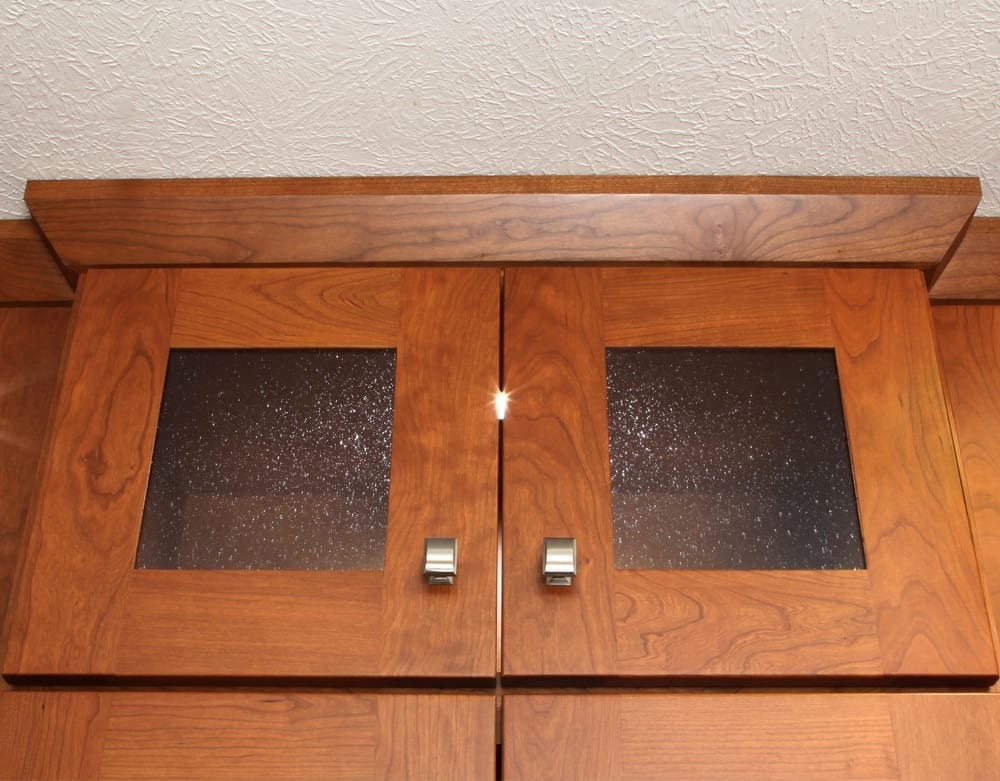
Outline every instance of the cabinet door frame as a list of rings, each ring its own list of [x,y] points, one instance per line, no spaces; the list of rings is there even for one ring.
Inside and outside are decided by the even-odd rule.
[[[10,617],[5,675],[289,677],[425,676],[494,677],[496,665],[497,422],[490,403],[498,375],[499,273],[498,269],[150,269],[89,270],[80,283],[71,338]],[[397,361],[388,528],[384,569],[377,571],[226,571],[134,569],[134,561],[169,349],[176,347],[396,347]],[[429,586],[422,576],[424,537],[458,537],[460,573],[454,587]]]
[[[503,671],[510,676],[611,675],[663,678],[868,678],[884,676],[951,676],[987,680],[996,677],[996,662],[938,369],[923,278],[918,271],[865,269],[577,268],[510,269],[505,284],[505,385],[511,400],[504,424],[504,590]],[[605,346],[766,347],[823,347],[835,350],[855,478],[867,565],[865,570],[784,571],[618,570],[614,567],[604,355]],[[580,570],[571,588],[545,587],[538,568],[544,537],[576,537]]]

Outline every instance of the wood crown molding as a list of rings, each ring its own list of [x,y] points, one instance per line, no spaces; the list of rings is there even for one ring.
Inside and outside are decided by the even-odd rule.
[[[937,301],[984,300],[1000,301],[1000,217],[978,217],[972,219],[968,229],[953,255],[938,271],[930,289],[932,299]]]
[[[981,192],[976,178],[680,177],[411,177],[401,178],[38,181],[28,183],[25,198],[34,217],[63,263],[76,270],[104,266],[167,265],[328,265],[337,264],[615,262],[666,263],[871,264],[932,268],[942,260],[978,204]]]
[[[31,220],[0,220],[0,304],[37,303],[60,303],[72,301],[73,291],[57,262],[38,229]]]

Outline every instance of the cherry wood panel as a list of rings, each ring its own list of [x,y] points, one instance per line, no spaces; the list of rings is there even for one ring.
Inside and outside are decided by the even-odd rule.
[[[53,302],[68,302],[72,300],[73,292],[36,225],[30,220],[0,220],[0,303]]]
[[[287,269],[245,269],[228,277],[225,286],[218,285],[218,275],[209,270],[187,269],[183,274],[171,342],[172,347],[314,347],[341,344],[359,347],[386,347],[395,345],[399,327],[400,269],[318,269],[290,274]]]
[[[686,332],[696,316],[684,293],[696,298],[708,272],[703,269],[644,269],[627,282],[628,269],[604,271],[612,298],[602,300],[601,271],[592,269],[521,269],[507,273],[505,371],[512,402],[504,426],[504,671],[510,674],[606,674],[656,676],[728,675],[925,676],[996,677],[996,661],[941,388],[922,274],[915,270],[821,270],[788,277],[792,293],[781,292],[782,274],[773,272],[771,291],[720,268],[707,296],[705,320],[690,338],[699,345],[751,344],[773,348],[798,338],[798,319],[819,324],[836,349],[869,571],[865,572],[700,572],[614,571],[611,514],[602,314],[613,310],[615,342],[626,345],[631,334],[646,344],[659,328],[670,345],[685,341],[667,333],[672,315],[668,304],[676,290],[679,329]],[[538,573],[541,539],[546,536],[577,537],[580,573],[569,590],[543,586]],[[735,311],[744,305],[759,313],[771,302],[776,306],[760,329]],[[646,307],[623,303],[627,289],[635,290]],[[779,315],[782,298],[791,300],[784,323]],[[823,284],[824,295],[816,295],[814,272]]]
[[[505,280],[505,385],[511,401],[503,426],[503,671],[508,674],[578,674],[607,673],[615,670],[613,548],[610,521],[610,482],[605,401],[604,350],[601,335],[600,269],[593,268],[507,269]],[[544,537],[576,537],[578,554],[578,576],[570,588],[546,586],[541,576],[541,557]]]
[[[510,781],[543,781],[547,779],[574,779],[578,781],[612,781],[622,776],[622,697],[613,695],[505,694],[503,698],[502,719],[502,777]]]
[[[980,305],[936,306],[932,310],[945,382],[961,457],[965,486],[984,583],[992,609],[995,645],[1000,632],[996,617],[1000,611],[1000,306]]]
[[[0,509],[0,627],[3,622],[39,460],[55,387],[62,349],[70,316],[70,307],[47,307],[0,307],[0,451],[0,496],[4,497]]]
[[[0,691],[0,775],[3,779],[64,781],[68,779],[95,779],[99,777],[100,762],[109,716],[109,701],[107,695],[95,692],[39,691]]]
[[[449,262],[534,262],[551,260],[815,263],[894,263],[930,267],[941,260],[974,210],[981,196],[977,179],[698,177],[460,177],[456,178],[41,181],[29,182],[25,197],[33,215],[64,263],[75,268],[116,265],[212,265]]]
[[[889,701],[901,778],[907,781],[939,781],[943,779],[972,780],[996,778],[1000,769],[1000,697],[986,694],[908,693],[891,696]]]
[[[21,568],[10,606],[11,621],[4,673],[112,673],[114,666],[124,591],[134,556],[145,486],[167,356],[171,321],[176,298],[176,273],[154,269],[90,273],[84,281],[57,396],[49,442],[44,455]]]
[[[939,269],[931,287],[931,298],[938,300],[1000,300],[1000,217],[977,217],[972,219],[966,234],[952,256],[943,267]]]
[[[664,571],[648,570],[615,572],[616,622],[618,669],[629,674],[655,676],[667,669],[674,675],[735,675],[758,676],[807,675],[878,675],[882,668],[868,573],[863,571]]]
[[[75,691],[71,692],[20,691],[0,693],[0,777],[23,779],[291,779],[482,779],[494,777],[495,699],[490,695],[446,694],[334,694],[310,692]]]
[[[826,270],[828,296],[837,342],[837,356],[867,560],[875,604],[884,671],[888,675],[996,675],[997,667],[939,371],[923,278],[919,271],[855,270]]]
[[[823,779],[900,779],[887,694],[733,694],[675,694],[506,695],[504,699],[503,777],[539,781],[565,778],[639,781],[753,779],[809,781]]]
[[[136,570],[130,573],[115,671],[119,675],[240,676],[341,676],[381,674],[378,662],[382,592],[382,572],[172,571]]]
[[[283,270],[283,281],[268,270],[97,270],[87,274],[60,398],[53,449],[48,458],[12,625],[7,674],[101,674],[131,676],[441,676],[492,677],[496,671],[496,581],[498,424],[491,404],[499,372],[499,270],[477,269],[336,270]],[[165,294],[184,303],[184,344],[210,345],[216,332],[222,344],[303,344],[348,347],[351,340],[397,347],[397,366],[385,568],[378,571],[274,572],[135,570],[133,565],[172,321],[173,307],[155,306]],[[424,536],[456,536],[461,572],[455,587],[430,587],[422,577]],[[327,303],[332,310],[326,331],[309,323],[309,312]]]
[[[383,608],[383,644],[380,665],[386,673],[396,675],[496,675],[497,532],[498,516],[498,423],[492,403],[499,374],[500,275],[496,268],[462,270],[410,269],[404,272],[398,357]],[[425,537],[456,537],[458,546],[458,573],[454,586],[430,586],[422,576]]]
[[[828,347],[833,345],[833,336],[825,304],[825,290],[822,270],[816,269],[735,268],[721,273],[717,268],[689,269],[670,278],[669,284],[663,284],[662,270],[654,268],[613,268],[602,271],[604,338],[608,346]]]
[[[607,331],[601,313],[613,312],[615,340],[620,345],[634,334],[645,343],[672,315],[665,302],[675,290],[706,302],[705,322],[692,337],[696,344],[747,344],[781,347],[785,334],[795,334],[799,316],[814,324],[816,339],[831,339],[820,272],[804,271],[791,275],[791,293],[780,289],[784,274],[765,270],[770,286],[740,275],[727,287],[728,271],[716,270],[714,280],[698,269],[618,270],[580,269],[508,270],[505,298],[505,370],[511,405],[504,426],[504,671],[509,674],[734,675],[822,675],[879,674],[880,664],[866,573],[632,572],[614,570],[604,358]],[[547,536],[577,537],[579,574],[569,589],[545,587],[538,574],[541,540]],[[755,313],[769,308],[766,326],[758,328],[736,310],[749,301]],[[676,321],[686,333],[697,312],[684,301]],[[626,301],[626,291],[638,292],[645,309]],[[782,323],[780,304],[794,302]],[[609,295],[602,295],[602,280],[609,279]],[[707,295],[698,292],[703,283],[712,291]],[[668,344],[684,343],[668,335]]]
[[[496,777],[496,749],[497,719],[496,698],[492,695],[427,694],[402,696],[384,695],[378,698],[379,730],[375,755],[376,777],[387,779],[453,779],[460,781],[471,779],[492,779]]]
[[[359,695],[331,696],[277,692],[272,694],[160,692],[111,694],[107,732],[98,777],[105,779],[201,779],[282,778],[349,779],[374,778],[374,747],[378,739],[378,697]]]

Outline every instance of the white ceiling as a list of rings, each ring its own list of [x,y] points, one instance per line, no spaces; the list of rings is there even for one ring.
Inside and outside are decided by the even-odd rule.
[[[23,184],[29,178],[459,174],[583,174],[970,175],[982,177],[984,195],[979,214],[1000,215],[1000,0],[535,0],[255,0],[83,0],[4,0],[0,13],[0,134],[0,217],[24,217]]]

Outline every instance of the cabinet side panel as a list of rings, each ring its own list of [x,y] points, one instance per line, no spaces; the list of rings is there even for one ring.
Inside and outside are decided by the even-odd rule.
[[[120,624],[123,589],[133,561],[167,357],[178,272],[155,270],[95,271],[87,275],[75,320],[52,419],[52,435],[40,473],[38,500],[32,512],[24,559],[11,608],[10,638],[4,673],[13,674],[99,674],[111,672]]]
[[[827,270],[827,292],[837,343],[837,352],[848,435],[851,442],[862,527],[875,604],[884,673],[891,675],[945,675],[996,676],[996,665],[985,606],[938,368],[927,297],[922,275],[916,271],[866,270]]]
[[[107,727],[109,695],[93,692],[6,691],[0,695],[0,779],[95,779],[99,777],[100,759]]]
[[[69,307],[13,307],[0,309],[0,432],[0,496],[4,497],[0,512],[0,626],[2,626],[27,513],[55,388],[62,348],[70,315]]]
[[[508,270],[505,287],[505,380],[511,400],[503,431],[503,576],[504,588],[503,667],[506,674],[605,674],[615,672],[613,613],[613,558],[605,371],[600,278],[599,268]],[[577,539],[577,575],[569,588],[545,585],[540,569],[545,537]]]
[[[73,292],[39,230],[32,220],[4,220],[0,221],[0,302],[7,303],[40,302],[70,302],[73,297]]]
[[[499,374],[499,270],[487,269],[408,269],[403,272],[390,488],[384,588],[382,669],[386,675],[457,675],[494,676],[496,671],[496,600],[498,425],[492,402]],[[422,576],[425,537],[453,537],[457,539],[457,576],[454,586],[428,585]]]
[[[957,249],[943,268],[939,267],[931,288],[931,298],[939,300],[957,300],[962,299],[995,300],[1000,299],[1000,217],[974,217]]]
[[[1000,306],[980,305],[936,307],[932,309],[946,386],[962,459],[964,478],[980,564],[986,589],[990,599],[994,624],[994,638],[1000,637],[997,615],[1000,610]]]

